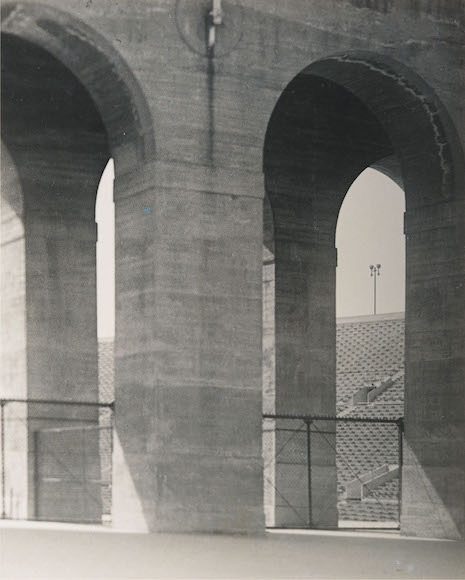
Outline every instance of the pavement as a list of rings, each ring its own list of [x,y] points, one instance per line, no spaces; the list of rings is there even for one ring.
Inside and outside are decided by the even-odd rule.
[[[367,532],[269,532],[261,536],[191,534],[151,534],[119,533],[103,527],[54,524],[18,524],[3,521],[0,528],[0,577],[8,579],[24,578],[45,579],[184,579],[240,579],[363,578],[458,578],[465,579],[465,543],[461,542],[404,538],[395,533]]]

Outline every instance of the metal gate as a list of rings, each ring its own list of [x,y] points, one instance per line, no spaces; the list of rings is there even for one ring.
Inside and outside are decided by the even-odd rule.
[[[35,485],[35,518],[54,521],[101,522],[102,512],[102,500],[100,491],[101,481],[99,450],[99,427],[72,427],[68,428],[51,428],[34,431]]]
[[[102,403],[38,400],[0,399],[0,456],[1,518],[6,519],[30,519],[67,522],[96,523],[108,522],[111,516],[112,454],[113,446],[113,403]]]
[[[263,419],[264,489],[266,527],[290,528],[399,528],[401,500],[402,445],[403,419],[272,415],[266,414]]]

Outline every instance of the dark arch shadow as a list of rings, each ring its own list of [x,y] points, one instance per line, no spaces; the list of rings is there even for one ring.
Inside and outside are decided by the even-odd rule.
[[[111,44],[101,35],[86,24],[62,10],[38,3],[9,3],[2,6],[2,32],[16,36],[37,45],[51,54],[72,72],[88,91],[100,114],[107,132],[112,155],[117,160],[118,172],[123,173],[128,169],[152,159],[155,153],[155,142],[151,112],[138,82],[128,65]]]

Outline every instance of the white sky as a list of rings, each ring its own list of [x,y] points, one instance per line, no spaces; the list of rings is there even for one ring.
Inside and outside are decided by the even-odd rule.
[[[376,170],[367,169],[354,181],[345,198],[339,216],[336,234],[336,245],[338,249],[338,261],[336,291],[336,311],[338,317],[360,315],[373,313],[373,279],[370,275],[369,264],[381,264],[381,274],[377,279],[377,313],[400,312],[405,311],[405,243],[403,231],[403,215],[405,211],[405,193],[392,180]]]
[[[97,324],[99,337],[113,337],[115,325],[114,321],[115,303],[115,262],[114,255],[115,239],[114,230],[115,214],[113,198],[114,163],[110,160],[102,175],[97,193],[96,204],[96,219],[98,230],[97,253]]]
[[[393,181],[376,170],[366,169],[350,188],[340,211],[336,239],[338,258],[336,297],[337,317],[373,314],[373,280],[370,276],[369,265],[381,263],[381,275],[377,280],[377,313],[405,311],[405,245],[403,233],[403,214],[405,210],[404,193]],[[114,337],[115,288],[114,283],[114,214],[113,191],[114,168],[112,159],[104,171],[97,194],[96,211],[96,220],[98,224],[97,271],[98,337]]]

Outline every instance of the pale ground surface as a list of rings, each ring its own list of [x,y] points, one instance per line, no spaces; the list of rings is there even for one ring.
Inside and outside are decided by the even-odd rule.
[[[225,535],[137,534],[116,533],[92,527],[52,524],[23,524],[4,522],[0,529],[0,577],[10,579],[19,578],[66,579],[89,578],[136,579],[180,578],[193,580],[197,578],[249,578],[253,579],[270,578],[276,579],[293,578],[465,578],[465,546],[462,542],[422,540],[401,538],[393,533],[339,532],[269,533],[262,537],[232,536]]]

